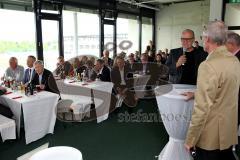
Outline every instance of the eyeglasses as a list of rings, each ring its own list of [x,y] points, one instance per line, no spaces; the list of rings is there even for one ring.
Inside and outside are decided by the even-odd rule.
[[[189,41],[193,40],[193,38],[181,38],[181,41]]]

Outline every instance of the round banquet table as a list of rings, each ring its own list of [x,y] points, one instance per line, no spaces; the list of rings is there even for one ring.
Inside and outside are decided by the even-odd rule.
[[[51,147],[40,151],[34,154],[30,159],[31,160],[82,160],[82,155],[80,151],[72,147],[62,146],[58,146],[56,147]]]
[[[184,144],[187,132],[191,118],[191,116],[193,108],[193,100],[186,101],[186,97],[182,95],[181,94],[181,93],[190,91],[193,92],[195,91],[196,87],[192,85],[172,84],[172,88],[170,92],[166,93],[164,90],[170,87],[166,87],[166,85],[160,86],[155,89],[155,93],[158,106],[163,123],[167,132],[169,136],[169,141],[161,152],[159,156],[158,160],[192,160],[192,158],[189,152],[185,149]]]

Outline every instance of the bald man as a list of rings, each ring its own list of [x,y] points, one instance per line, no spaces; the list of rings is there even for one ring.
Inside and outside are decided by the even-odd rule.
[[[172,49],[168,58],[166,62],[166,64],[169,68],[169,80],[171,83],[178,84],[189,84],[196,85],[198,66],[199,68],[200,63],[206,59],[207,55],[208,54],[201,50],[199,50],[193,47],[193,43],[195,39],[195,36],[193,31],[189,29],[185,29],[182,33],[181,37],[181,41],[182,47],[180,48]]]

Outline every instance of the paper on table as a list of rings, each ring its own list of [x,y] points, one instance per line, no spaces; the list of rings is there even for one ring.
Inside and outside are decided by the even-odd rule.
[[[174,89],[178,94],[182,94],[188,92],[195,92],[195,89]]]

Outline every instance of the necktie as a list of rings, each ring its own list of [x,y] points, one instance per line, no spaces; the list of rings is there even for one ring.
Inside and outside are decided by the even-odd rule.
[[[30,68],[29,71],[29,76],[28,80],[31,81],[31,74],[32,70]]]

